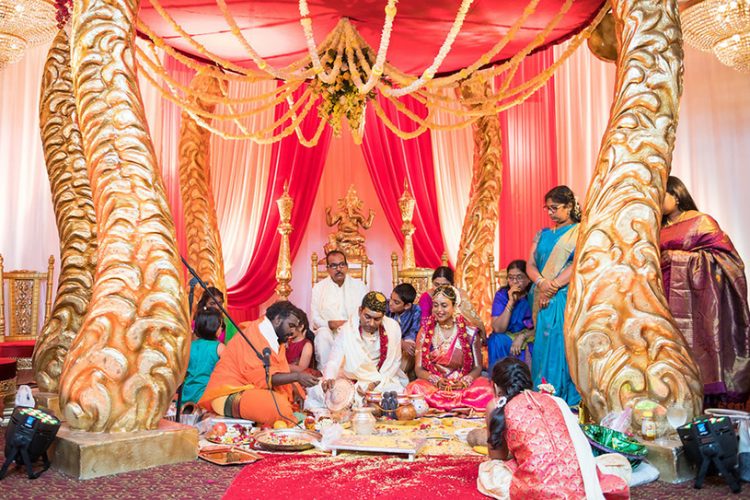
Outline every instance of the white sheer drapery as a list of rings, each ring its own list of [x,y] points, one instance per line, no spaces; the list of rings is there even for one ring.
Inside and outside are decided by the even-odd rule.
[[[464,219],[469,200],[472,175],[474,146],[471,126],[460,129],[444,131],[438,130],[430,130],[431,134],[433,157],[440,223],[446,250],[451,263],[456,263]],[[455,123],[452,113],[441,110],[437,110],[433,113],[436,123],[443,125]],[[444,90],[443,95],[453,95],[453,91]]]
[[[713,216],[730,236],[743,259],[750,259],[750,236],[745,219],[750,207],[750,197],[746,193],[746,187],[750,185],[750,172],[745,163],[750,156],[750,78],[721,64],[713,56],[686,46],[684,84],[671,173],[684,180],[700,210]],[[558,169],[559,182],[570,186],[583,202],[594,169],[602,138],[608,121],[615,81],[615,65],[597,60],[584,45],[559,68],[555,76],[556,94]],[[562,47],[555,47],[556,54],[560,53]]]
[[[260,222],[270,167],[272,144],[260,145],[249,140],[239,141],[225,140],[216,135],[212,135],[210,146],[211,160],[211,180],[222,244],[226,282],[228,287],[234,285],[245,273],[250,262]],[[231,82],[228,91],[228,95],[248,97],[269,93],[276,86],[276,82],[261,82],[255,83]],[[271,108],[242,121],[251,130],[266,129],[273,121],[275,111]],[[221,130],[229,126],[217,121],[213,125]],[[218,105],[216,113],[229,113],[222,105]],[[243,106],[235,106],[236,111],[244,111]]]

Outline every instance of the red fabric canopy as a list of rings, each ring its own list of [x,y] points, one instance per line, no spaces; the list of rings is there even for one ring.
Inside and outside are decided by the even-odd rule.
[[[410,73],[420,73],[432,63],[456,16],[460,4],[458,0],[400,1],[394,24],[387,60],[401,70]],[[280,68],[307,55],[305,38],[302,30],[297,0],[256,1],[244,0],[226,0],[232,14],[253,48],[270,63]],[[445,73],[456,71],[473,63],[503,36],[520,16],[530,0],[474,0],[452,49],[439,71]],[[214,0],[160,0],[162,4],[179,25],[210,51],[243,66],[253,66],[248,55],[234,36]],[[342,17],[348,17],[374,50],[378,50],[385,14],[386,0],[329,0],[318,2],[309,0],[316,41],[319,45]],[[526,21],[524,26],[493,62],[508,59],[531,41],[560,10],[563,0],[541,0],[534,14]],[[561,42],[587,25],[603,4],[603,0],[577,0],[545,41],[545,46]],[[184,39],[144,0],[140,12],[141,19],[173,46],[190,54],[200,54]]]

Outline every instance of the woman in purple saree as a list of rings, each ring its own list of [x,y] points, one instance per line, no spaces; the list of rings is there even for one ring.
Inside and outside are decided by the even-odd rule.
[[[727,404],[745,403],[750,393],[750,315],[747,298],[747,286],[743,262],[729,238],[712,217],[699,212],[687,189],[680,179],[670,176],[667,185],[660,238],[661,264],[666,297],[675,320],[689,345],[702,373],[706,404],[713,407],[720,402]]]

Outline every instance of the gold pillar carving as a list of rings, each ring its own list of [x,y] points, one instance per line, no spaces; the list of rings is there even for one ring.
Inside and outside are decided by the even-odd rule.
[[[180,181],[180,189],[183,206],[187,246],[187,260],[205,282],[219,289],[226,295],[223,257],[214,200],[210,178],[210,141],[211,133],[200,126],[187,112],[183,111],[181,115],[181,124],[179,149],[180,157],[179,173]],[[216,78],[208,75],[198,74],[191,83],[191,88],[208,95],[221,95],[220,84]],[[195,98],[192,103],[206,111],[213,112],[216,104]],[[201,289],[196,291],[196,303],[202,293]]]
[[[64,365],[60,385],[61,408],[71,428],[86,431],[124,432],[156,428],[186,370],[189,353],[189,318],[173,223],[148,130],[137,83],[134,52],[135,21],[139,0],[80,0],[75,2],[72,20],[72,71],[77,112],[96,210],[99,254],[89,310],[79,333],[73,341]]]
[[[283,195],[276,202],[280,217],[280,220],[278,228],[281,238],[276,274],[277,285],[275,291],[281,300],[287,300],[292,291],[290,284],[292,277],[292,267],[289,238],[289,234],[293,231],[293,227],[290,222],[293,208],[293,200],[288,191],[288,182],[285,182]]]
[[[402,265],[402,269],[416,269],[415,254],[413,240],[413,234],[415,231],[415,227],[413,223],[413,218],[416,201],[409,190],[407,181],[405,179],[404,184],[404,191],[398,201],[401,214],[402,222],[401,232],[404,236],[404,241]]]
[[[615,99],[588,195],[576,251],[566,314],[566,351],[572,376],[594,420],[598,421],[609,412],[649,399],[664,406],[679,402],[690,407],[692,416],[700,413],[702,402],[702,384],[698,369],[683,338],[671,316],[663,291],[659,252],[659,235],[661,207],[671,163],[682,83],[682,42],[676,0],[612,0],[619,46]]]
[[[494,294],[493,275],[488,264],[494,253],[496,234],[499,215],[499,201],[502,188],[502,165],[501,132],[499,119],[496,114],[481,118],[473,124],[474,150],[474,159],[470,199],[463,225],[456,268],[456,283],[467,291],[473,305],[480,315],[484,323],[489,324],[491,317],[491,306]],[[465,99],[491,95],[492,90],[490,84],[472,80],[461,85],[460,90]]]
[[[96,220],[86,163],[83,152],[80,132],[77,122],[70,64],[70,40],[65,30],[60,30],[49,49],[42,81],[40,103],[40,127],[60,241],[61,267],[54,309],[49,311],[52,295],[52,280],[48,282],[45,309],[47,320],[36,342],[32,362],[36,380],[42,392],[56,393],[64,361],[70,345],[80,328],[90,300],[96,264]]]

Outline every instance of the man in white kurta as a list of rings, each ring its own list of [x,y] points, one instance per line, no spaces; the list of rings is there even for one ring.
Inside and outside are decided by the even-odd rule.
[[[326,255],[327,268],[329,276],[315,285],[312,291],[311,313],[312,317],[312,328],[315,335],[314,344],[318,370],[323,371],[327,363],[334,340],[339,328],[352,316],[356,314],[364,296],[367,292],[367,287],[363,282],[347,275],[348,267],[345,255],[338,251],[332,251]]]
[[[305,408],[311,409],[325,407],[325,393],[330,389],[337,378],[344,378],[356,383],[357,392],[356,399],[361,403],[362,396],[368,389],[380,392],[391,391],[402,392],[409,380],[401,369],[401,331],[397,322],[385,316],[386,297],[378,292],[370,292],[364,298],[357,314],[353,315],[340,329],[332,349],[329,361],[324,370],[322,382],[308,390]],[[382,349],[384,341],[386,348]]]

